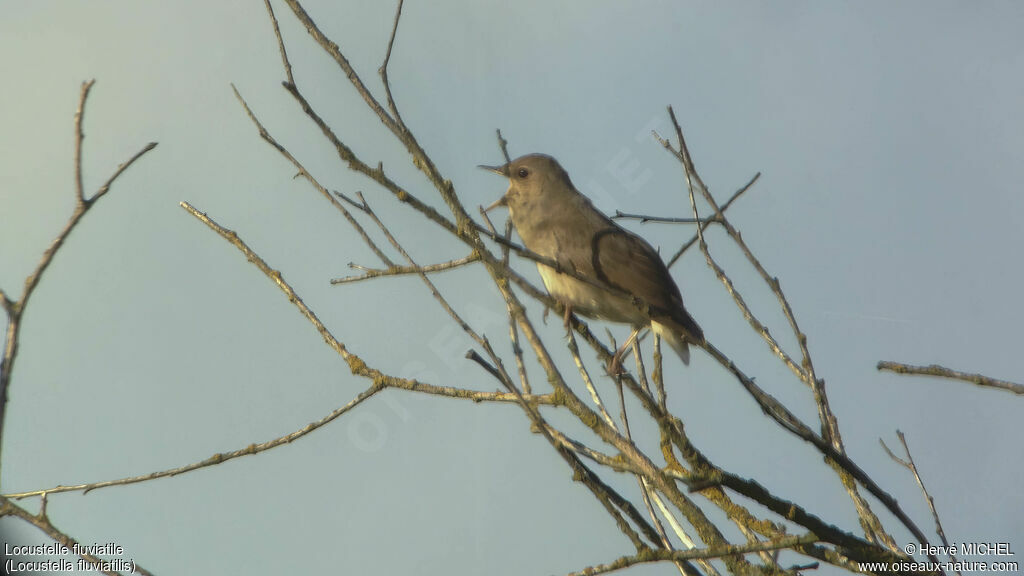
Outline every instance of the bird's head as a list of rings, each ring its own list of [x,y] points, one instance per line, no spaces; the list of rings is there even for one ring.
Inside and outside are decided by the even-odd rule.
[[[507,206],[513,210],[518,206],[529,204],[542,204],[556,199],[561,196],[577,194],[566,172],[553,157],[542,154],[530,154],[518,158],[506,164],[498,166],[481,166],[479,167],[509,178],[510,184],[506,194],[485,209],[488,211],[499,206]]]

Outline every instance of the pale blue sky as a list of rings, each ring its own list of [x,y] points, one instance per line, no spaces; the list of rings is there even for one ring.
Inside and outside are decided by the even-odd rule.
[[[554,155],[602,210],[687,215],[680,168],[646,132],[670,132],[665,106],[674,106],[702,176],[722,200],[760,170],[763,178],[729,213],[769,270],[780,278],[809,341],[851,454],[930,532],[931,521],[913,479],[877,447],[904,430],[953,541],[1024,541],[1021,398],[964,384],[877,373],[877,360],[940,364],[1017,381],[1024,379],[1020,352],[1022,201],[1024,7],[1014,2],[821,3],[613,2],[408,2],[389,70],[402,114],[468,206],[491,203],[506,184],[474,166],[500,160],[493,129],[502,128],[513,155],[538,151]],[[85,120],[84,178],[90,191],[149,140],[161,144],[128,172],[74,234],[45,277],[27,316],[4,429],[3,493],[123,477],[184,464],[290,432],[342,405],[364,387],[279,292],[238,253],[178,207],[184,199],[236,231],[291,283],[344,343],[379,368],[441,384],[491,389],[496,385],[462,356],[470,346],[414,277],[332,288],[348,262],[378,265],[356,235],[259,137],[230,92],[233,81],[265,124],[327,187],[366,196],[422,263],[463,256],[465,250],[363,179],[350,174],[280,85],[284,73],[262,2],[35,2],[0,6],[0,285],[13,295],[72,210],[72,118],[81,81],[96,77]],[[629,544],[515,407],[478,405],[393,392],[290,446],[183,476],[141,485],[50,497],[49,514],[56,524],[84,542],[114,541],[155,573],[560,574],[630,552]],[[696,443],[715,461],[852,530],[857,522],[848,498],[816,452],[781,433],[728,377],[698,351],[689,370],[670,360],[672,403]],[[299,85],[347,143],[426,200],[443,205],[339,73],[282,6],[276,5]],[[696,251],[672,268],[690,310],[713,342],[810,422],[816,417],[808,396],[751,331]],[[394,9],[392,3],[309,2],[306,9],[342,48],[374,91]],[[505,335],[504,306],[479,269],[436,277],[479,329],[498,341]],[[796,348],[774,301],[720,232],[708,238],[753,307],[791,350]],[[669,254],[692,233],[687,227],[629,225]],[[36,530],[3,522],[4,536],[19,543],[43,541]],[[622,162],[636,162],[635,180],[615,176]],[[553,344],[563,336],[559,321],[544,328]],[[883,514],[901,544],[910,538]],[[625,491],[636,485],[629,478],[611,477]],[[664,565],[635,574],[670,573]]]

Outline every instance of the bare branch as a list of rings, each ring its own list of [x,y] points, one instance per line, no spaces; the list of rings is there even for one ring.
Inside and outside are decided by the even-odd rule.
[[[673,223],[694,224],[698,223],[705,224],[709,224],[719,221],[715,218],[707,218],[699,220],[694,218],[680,217],[648,216],[650,215],[625,213],[617,209],[611,219],[633,219],[638,220],[642,223]]]
[[[470,349],[466,357],[476,362],[496,378],[511,392],[521,398],[520,405],[536,429],[542,434],[574,471],[574,478],[587,486],[612,517],[621,531],[629,538],[638,551],[647,548],[647,544],[642,541],[637,533],[629,524],[623,514],[627,516],[644,531],[645,536],[652,542],[658,542],[657,532],[644,519],[631,503],[602,481],[599,476],[579,460],[574,452],[575,448],[567,445],[556,438],[554,428],[548,424],[536,408],[526,401],[508,379],[501,374],[474,351]]]
[[[388,129],[397,134],[403,131],[398,122],[382,107],[363,82],[354,68],[335,43],[328,38],[319,28],[300,3],[296,0],[285,0],[298,20],[305,26],[308,32],[327,54],[333,58],[362,97],[369,108],[376,113],[381,121]],[[398,13],[396,15],[395,26],[397,30]],[[288,83],[294,85],[293,81]]]
[[[877,364],[877,370],[887,370],[900,374],[923,375],[940,377],[965,381],[984,387],[989,387],[1006,390],[1019,395],[1024,395],[1024,385],[1008,381],[995,379],[979,374],[956,371],[939,365],[917,366],[887,361],[882,361]]]
[[[307,307],[301,298],[285,280],[279,271],[273,269],[257,254],[249,248],[234,231],[226,229],[186,202],[182,202],[181,206],[237,248],[266,276],[273,281],[322,336],[326,343],[346,361],[353,373],[388,387],[429,394],[476,401],[515,402],[517,398],[509,394],[481,392],[451,387],[431,385],[414,379],[397,378],[370,367],[357,355],[348,350],[322,323],[313,311]],[[551,404],[555,401],[548,395],[533,395],[526,399],[533,404]]]
[[[314,177],[306,169],[283,145],[279,144],[258,119],[232,83],[232,90],[250,119],[256,126],[262,139],[269,144],[297,168],[300,176],[304,177],[311,185],[338,210],[374,253],[386,266],[393,266],[393,262],[383,252],[369,236],[358,221],[344,205],[334,197],[353,202],[337,191],[333,195]]]
[[[787,299],[779,286],[778,279],[771,276],[752,252],[738,231],[729,221],[709,191],[697,172],[683,137],[681,128],[675,116],[673,108],[669,106],[668,111],[677,135],[679,146],[678,152],[667,146],[682,162],[687,173],[687,181],[691,186],[695,182],[703,198],[715,211],[715,216],[744,254],[746,258],[755,269],[776,296],[799,343],[803,354],[803,362],[804,368],[807,372],[798,372],[797,375],[803,379],[809,380],[809,385],[814,386],[815,379],[810,363],[810,357],[806,347],[806,337],[800,330],[793,315]],[[707,248],[705,243],[702,248]]]
[[[351,276],[331,279],[329,283],[336,285],[356,282],[369,279],[387,276],[394,276],[427,273],[432,273],[449,270],[480,261],[479,255],[470,255],[465,257],[434,264],[418,266],[404,266],[394,265],[384,269],[371,269],[350,263],[349,266],[355,269],[365,270],[363,275]]]
[[[382,65],[380,66],[379,71],[385,91],[388,105],[391,112],[396,119],[399,125],[405,126],[393,98],[387,71],[388,65],[390,60],[404,1],[405,0],[399,0],[396,10],[394,21],[387,47],[386,54]]]
[[[902,465],[911,471],[917,483],[925,498],[931,512],[936,528],[936,532],[944,546],[948,551],[956,548],[951,547],[947,539],[941,523],[933,498],[926,488],[911,454],[904,433],[898,429],[896,432],[904,450],[906,456],[906,460],[896,457],[880,437],[879,442],[887,453],[893,460]],[[949,554],[951,561],[955,563],[957,559],[955,555]],[[961,574],[960,570],[956,570],[957,574]]]
[[[615,428],[615,422],[607,411],[593,382],[580,356],[578,347],[573,331],[568,332],[568,348],[579,371],[581,379],[583,380],[594,404],[601,416],[611,427]]]
[[[87,204],[92,204],[107,193],[115,180],[137,160],[157,146],[157,142],[151,142],[145,146],[125,162],[119,165],[113,174],[104,182],[93,196],[86,201]]]
[[[509,336],[519,379],[524,395],[532,392],[525,366],[522,347],[520,343],[516,314],[514,308],[510,302],[506,301],[506,310],[509,326]],[[509,246],[502,246],[502,253],[501,264],[507,277],[517,276],[509,267]],[[497,237],[495,228],[483,206],[478,206],[478,210],[484,221],[490,234]],[[506,219],[504,238],[507,240],[511,237],[512,229],[511,219]]]
[[[294,84],[294,79],[291,66],[277,20],[271,4],[269,0],[264,0],[267,11],[272,24],[280,55],[282,59],[282,63],[286,76],[288,82]]]
[[[344,143],[315,111],[295,85],[286,83],[284,87],[302,107],[304,112],[317,126],[334,147],[340,159],[347,164],[350,169],[362,174],[377,183],[390,192],[401,202],[409,205],[433,222],[460,239],[465,239],[459,227],[453,222],[411,193],[400,186],[386,175],[380,163],[376,168],[372,168],[357,157],[350,147]]]
[[[485,350],[498,371],[497,376],[502,382],[511,385],[509,378],[503,367],[500,359],[492,349],[486,337],[476,332],[451,305],[422,269],[394,236],[389,229],[369,206],[360,191],[358,195],[369,216],[375,223],[395,249],[403,256],[427,287],[433,296],[459,327]]]
[[[641,474],[635,474],[640,489],[643,502],[650,518],[660,538],[659,543],[661,549],[666,551],[674,549],[660,520],[652,505],[652,498],[657,500],[660,511],[673,528],[676,534],[687,548],[694,548],[695,544],[692,539],[681,526],[672,513],[664,504],[652,488],[649,481]],[[624,433],[629,441],[633,442],[623,390],[622,377],[616,377],[617,390],[620,407],[620,416]],[[633,345],[634,355],[638,365],[639,378],[647,391],[646,379],[642,369],[642,360],[636,338],[631,337]],[[697,561],[709,576],[719,576],[718,570],[704,558]],[[696,572],[688,563],[677,559],[674,563],[683,576]],[[615,427],[614,423],[609,420],[611,425]]]
[[[499,146],[506,164],[510,163],[511,161],[507,148],[508,141],[503,137],[500,129],[497,129],[496,132],[497,137]]]
[[[548,431],[557,441],[574,452],[614,471],[626,473],[636,473],[637,470],[621,459],[603,453],[591,448],[580,442],[569,437],[560,431],[553,427],[549,426]]]
[[[221,226],[205,214],[186,202],[180,202],[181,207],[187,211],[222,237],[244,254],[249,262],[253,263],[263,274],[273,281],[299,310],[313,325],[324,339],[326,343],[346,361],[354,374],[369,375],[371,371],[360,358],[347,350],[344,344],[337,340],[323,324],[312,310],[308,308],[300,297],[284,279],[279,271],[273,269],[257,254],[233,231]]]
[[[362,212],[366,213],[366,207],[352,199],[351,197],[337,190],[333,190],[332,193],[339,199]]]
[[[81,204],[85,202],[83,178],[82,175],[82,142],[84,138],[83,127],[82,129],[85,110],[85,105],[90,91],[96,80],[92,79],[82,83],[81,88],[79,102],[74,118],[75,142],[74,155],[75,186],[78,203]]]
[[[779,515],[806,528],[818,536],[820,541],[830,543],[843,548],[843,557],[859,562],[878,561],[882,562],[905,561],[907,557],[897,555],[885,548],[875,545],[844,531],[812,514],[794,502],[779,498],[771,494],[759,483],[719,470],[715,470],[704,482],[695,482],[691,480],[691,490],[706,490],[709,486],[721,485],[758,502]],[[850,566],[832,554],[825,554],[820,557],[832,563]],[[810,553],[813,551],[797,548],[798,552]]]
[[[733,286],[732,282],[711,256],[700,227],[698,233],[701,248],[707,262],[732,295],[748,321],[790,369],[811,388],[817,406],[822,435],[830,448],[824,454],[839,454],[841,458],[828,461],[835,467],[841,482],[853,501],[866,534],[872,539],[877,538],[891,550],[898,550],[894,540],[882,527],[881,522],[860,493],[851,475],[861,471],[845,455],[837,420],[828,403],[824,381],[817,378],[807,345],[807,337],[800,329],[787,298],[781,288],[778,278],[771,277],[743,240],[739,232],[731,224],[696,171],[680,126],[670,105],[668,112],[676,133],[679,149],[675,150],[668,141],[658,137],[665,147],[679,159],[684,168],[692,209],[696,219],[697,215],[693,189],[699,190],[703,198],[714,210],[722,225],[776,297],[801,350],[802,360],[799,368],[769,333],[767,328],[753,314]],[[898,504],[864,473],[858,479],[871,491],[913,532],[923,538],[911,519],[898,509]],[[844,466],[844,461],[854,466]]]
[[[660,407],[663,411],[667,412],[667,393],[664,385],[663,368],[663,364],[661,350],[661,339],[657,334],[653,334],[653,352],[654,370],[652,373],[652,381],[654,382]]]
[[[501,374],[496,367],[489,363],[486,359],[479,355],[479,353],[472,349],[469,349],[465,355],[465,357],[482,367],[483,369],[500,382],[504,382]]]
[[[754,175],[750,181],[738,190],[722,205],[721,209],[723,213],[728,210],[735,201],[754,185],[762,174],[759,172]],[[694,233],[694,236],[680,247],[672,257],[667,261],[667,267],[671,268],[679,259],[685,251],[698,241],[698,235]],[[711,223],[719,221],[716,219],[713,221],[707,221],[701,225],[702,230],[707,228]]]
[[[732,280],[711,254],[704,239],[703,232],[705,226],[698,226],[697,238],[706,261],[731,296],[745,318],[751,326],[762,338],[777,357],[802,381],[806,381],[806,375],[801,368],[781,346],[771,334],[767,327],[756,317],[743,297],[736,288]],[[687,153],[681,152],[673,148],[668,140],[655,135],[664,147],[679,158],[683,164],[690,197],[690,201],[695,219],[699,219],[694,196],[695,192],[695,181],[699,184],[698,176],[691,175],[690,162]],[[722,213],[721,221],[724,225],[727,221]],[[677,134],[681,136],[681,129],[677,129]]]
[[[142,475],[106,481],[68,486],[62,485],[52,488],[4,495],[5,498],[18,499],[57,493],[79,491],[87,493],[93,490],[113,486],[133,484],[181,474],[202,468],[219,464],[237,458],[257,454],[294,441],[320,428],[348,412],[386,387],[384,384],[374,383],[345,405],[333,411],[319,420],[308,424],[301,429],[265,442],[252,444],[233,451],[216,453],[201,461],[191,463],[183,466]]]
[[[91,198],[85,199],[81,170],[83,130],[82,124],[87,98],[95,81],[90,80],[82,84],[79,102],[75,117],[75,209],[63,228],[43,254],[35,268],[25,280],[22,294],[17,301],[11,300],[7,293],[0,292],[2,306],[8,317],[3,356],[0,360],[0,438],[3,434],[7,401],[7,394],[19,346],[21,322],[25,310],[43,275],[68,237],[92,206],[107,193],[114,182],[132,165],[141,157],[156,147],[156,142],[149,143],[127,161],[120,165]]]
[[[271,279],[321,335],[327,345],[344,359],[354,374],[370,379],[377,385],[437,395],[481,401],[513,401],[517,399],[509,396],[426,384],[413,379],[396,378],[370,367],[357,355],[348,350],[342,342],[338,341],[301,298],[285,280],[279,271],[273,269],[240,238],[234,231],[224,228],[207,216],[186,202],[182,202],[181,206],[243,253],[249,262],[253,263],[264,275]],[[534,403],[551,403],[552,399],[541,396],[533,396],[529,400]]]

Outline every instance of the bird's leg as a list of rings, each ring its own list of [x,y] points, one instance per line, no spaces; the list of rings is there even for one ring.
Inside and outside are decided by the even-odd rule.
[[[622,346],[617,349],[610,362],[608,369],[610,374],[614,377],[624,372],[622,368],[622,359],[626,352],[631,349],[633,344],[643,327],[635,327],[630,335],[622,345]]]
[[[563,323],[567,334],[571,333],[571,326],[572,306],[568,304],[565,304]]]

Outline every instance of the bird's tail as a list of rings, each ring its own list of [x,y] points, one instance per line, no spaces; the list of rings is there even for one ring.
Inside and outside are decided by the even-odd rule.
[[[668,343],[677,354],[685,365],[689,364],[690,357],[689,346],[681,331],[668,324],[661,323],[657,321],[652,321],[651,327],[652,331],[663,341]]]

